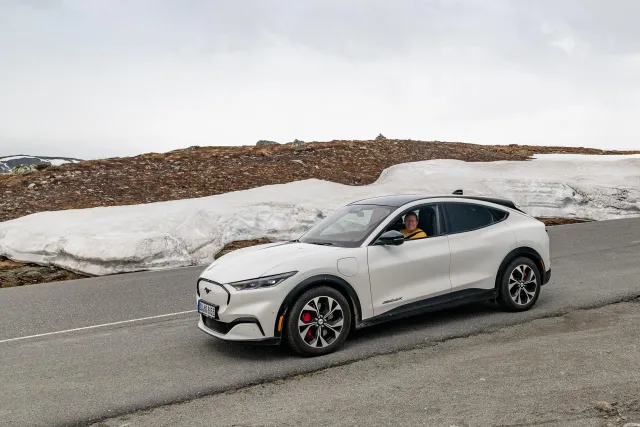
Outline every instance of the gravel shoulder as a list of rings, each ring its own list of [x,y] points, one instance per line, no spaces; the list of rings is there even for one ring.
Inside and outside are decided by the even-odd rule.
[[[99,422],[93,427],[174,426],[290,426],[311,425],[348,426],[390,425],[401,426],[588,426],[632,426],[640,420],[640,300],[635,300],[591,310],[578,310],[560,317],[541,319],[490,333],[446,341],[422,348],[376,357],[310,374],[153,409]]]

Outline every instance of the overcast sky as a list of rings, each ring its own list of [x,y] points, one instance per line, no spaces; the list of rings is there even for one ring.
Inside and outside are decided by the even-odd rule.
[[[251,145],[261,138],[285,142],[293,140],[370,139],[381,133],[390,138],[457,141],[485,144],[540,144],[640,150],[640,1],[636,0],[278,0],[0,0],[0,155],[21,153],[89,158],[159,152],[195,145]]]

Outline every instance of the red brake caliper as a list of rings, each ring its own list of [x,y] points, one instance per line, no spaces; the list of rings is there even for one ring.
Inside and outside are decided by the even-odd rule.
[[[312,319],[312,315],[309,313],[304,313],[301,318],[301,320],[305,323],[310,323]],[[313,338],[312,337],[312,333],[310,328],[309,328],[306,334],[306,338],[309,339]]]

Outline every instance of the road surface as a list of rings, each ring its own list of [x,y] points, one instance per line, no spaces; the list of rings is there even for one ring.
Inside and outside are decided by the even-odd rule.
[[[574,311],[563,316],[540,319],[492,332],[451,340],[421,348],[373,357],[358,362],[313,373],[244,388],[237,392],[222,393],[103,420],[90,427],[208,427],[213,426],[292,427],[314,425],[338,427],[392,426],[397,427],[435,426],[450,427],[640,427],[640,334],[640,299],[587,310]]]
[[[196,328],[195,299],[195,280],[202,268],[189,268],[158,272],[146,272],[0,290],[0,425],[32,426],[83,425],[108,417],[319,369],[456,337],[468,336],[537,318],[559,315],[576,309],[596,307],[640,296],[640,218],[553,227],[549,229],[552,243],[552,280],[543,290],[535,308],[525,313],[504,313],[487,304],[476,305],[394,322],[359,331],[341,351],[322,358],[302,359],[283,349],[223,343],[204,334]]]

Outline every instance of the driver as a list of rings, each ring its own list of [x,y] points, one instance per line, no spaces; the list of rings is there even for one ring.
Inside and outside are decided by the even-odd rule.
[[[410,212],[405,215],[405,229],[399,231],[404,235],[405,239],[413,239],[426,238],[427,234],[422,230],[418,226],[418,217],[414,212]]]

